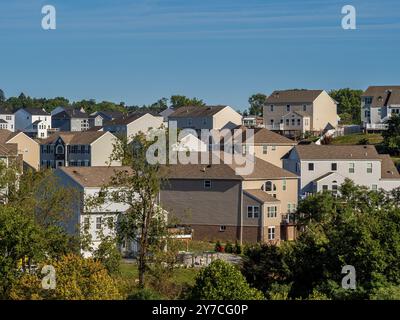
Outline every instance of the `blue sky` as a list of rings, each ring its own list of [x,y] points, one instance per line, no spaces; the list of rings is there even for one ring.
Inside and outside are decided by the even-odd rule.
[[[173,94],[183,94],[204,99],[209,104],[227,104],[239,109],[246,108],[249,95],[258,92],[270,93],[276,89],[294,88],[329,89],[344,87],[363,88],[373,84],[400,84],[400,0],[301,1],[297,0],[83,0],[0,0],[0,86],[8,96],[17,95],[21,92],[37,97],[64,96],[72,100],[94,98],[99,101],[106,100],[138,105],[151,103],[161,97],[168,97]],[[48,3],[57,8],[57,30],[45,31],[41,29],[41,7]],[[357,10],[357,30],[342,30],[341,25],[341,7],[351,3]]]

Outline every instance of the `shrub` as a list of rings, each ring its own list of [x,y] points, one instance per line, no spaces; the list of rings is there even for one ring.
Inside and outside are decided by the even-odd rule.
[[[233,250],[233,253],[238,254],[238,255],[242,253],[242,247],[236,240],[235,246]]]
[[[218,252],[223,252],[223,248],[220,242],[221,241],[217,241],[215,247],[215,251]]]
[[[262,293],[256,289],[250,287],[241,273],[236,267],[222,260],[215,260],[207,267],[201,270],[197,276],[195,284],[191,291],[190,299],[199,300],[261,300],[265,298]]]
[[[233,247],[231,243],[229,242],[227,242],[225,246],[225,252],[228,253],[232,253],[233,251]]]

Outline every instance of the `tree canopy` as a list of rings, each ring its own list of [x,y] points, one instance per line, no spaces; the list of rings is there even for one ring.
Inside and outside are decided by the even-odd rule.
[[[344,89],[332,90],[328,93],[332,98],[338,102],[337,108],[337,112],[340,117],[343,124],[359,124],[361,121],[361,96],[363,92],[362,90],[356,90],[348,88],[342,88]]]

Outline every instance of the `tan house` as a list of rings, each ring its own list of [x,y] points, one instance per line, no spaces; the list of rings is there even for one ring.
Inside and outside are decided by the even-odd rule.
[[[241,151],[244,153],[254,154],[254,156],[263,160],[271,163],[281,168],[283,168],[282,159],[297,143],[294,141],[270,130],[263,128],[256,128],[252,129],[241,126],[235,129],[237,130],[242,129],[242,135],[241,139],[242,145]],[[235,130],[233,132],[235,136]]]
[[[170,219],[177,220],[177,224],[192,228],[194,239],[205,240],[239,241],[243,243],[268,242],[278,243],[282,240],[291,240],[294,236],[294,226],[290,222],[290,215],[297,206],[297,198],[298,180],[296,175],[263,160],[256,158],[254,170],[251,175],[237,175],[235,171],[236,166],[221,163],[208,165],[198,164],[181,164],[164,166],[168,180],[163,186],[160,195],[160,201],[163,208],[169,212]]]
[[[40,162],[39,143],[31,138],[23,132],[13,132],[6,130],[0,130],[0,144],[16,144],[17,146],[18,153],[22,158],[24,166],[32,168],[39,171],[40,166]]]
[[[274,91],[267,99],[263,110],[264,122],[266,128],[272,130],[279,131],[285,134],[292,135],[302,135],[307,132],[317,133],[318,134],[328,129],[336,128],[338,123],[337,106],[337,102],[329,96],[325,90],[284,90],[282,91]]]
[[[168,117],[169,124],[172,121],[176,122],[178,129],[192,129],[199,131],[202,129],[206,129],[210,130],[213,129],[217,130],[226,129],[232,129],[242,124],[242,116],[232,108],[229,106],[185,106],[179,108]]]

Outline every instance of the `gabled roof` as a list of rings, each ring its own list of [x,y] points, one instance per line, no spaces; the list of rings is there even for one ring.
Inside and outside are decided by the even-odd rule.
[[[381,178],[384,179],[400,179],[400,175],[393,161],[388,154],[384,154],[380,155],[382,160],[381,163]]]
[[[116,173],[121,172],[125,172],[128,174],[132,172],[132,168],[123,166],[119,167],[101,166],[94,167],[61,167],[57,169],[57,170],[62,172],[71,178],[83,187],[101,187],[111,182],[112,177],[116,175]]]
[[[18,156],[18,145],[14,143],[0,143],[0,156]]]
[[[259,201],[261,203],[271,203],[280,202],[280,200],[279,200],[268,193],[260,189],[245,189],[247,190],[243,190],[245,194],[247,194],[252,197]]]
[[[232,180],[259,180],[268,179],[291,178],[298,178],[295,174],[258,158],[254,157],[254,171],[248,175],[237,175],[235,170],[244,166],[235,163],[231,164],[223,163],[222,159],[219,164],[200,164],[200,161],[202,153],[198,153],[199,160],[199,164],[172,164],[163,166],[163,170],[169,179],[209,179]]]
[[[308,103],[312,103],[324,90],[306,90],[302,89],[300,90],[279,90],[275,91],[267,98],[266,103],[269,104],[285,104]]]
[[[14,113],[4,108],[0,108],[0,114],[5,114],[10,115]]]
[[[104,115],[109,118],[112,119],[120,118],[124,116],[126,114],[120,111],[110,111],[106,110],[104,111],[98,111],[94,113],[90,114],[93,116],[100,115]]]
[[[400,104],[400,86],[371,86],[363,93],[362,97],[372,97],[372,101],[371,106],[374,107],[382,107],[387,105],[396,104]]]
[[[140,118],[149,113],[144,112],[135,112],[133,113],[123,117],[114,119],[105,123],[104,126],[115,125],[127,125],[134,121],[135,121]]]
[[[44,145],[49,144],[53,144],[57,141],[59,137],[63,140],[66,145],[88,145],[92,143],[105,134],[109,132],[101,131],[84,131],[82,132],[58,132],[53,134],[47,138],[41,141],[40,144]]]
[[[201,118],[206,117],[210,117],[214,115],[229,106],[184,106],[175,110],[169,117],[170,118],[184,118],[188,117],[192,118],[201,117]]]
[[[296,145],[296,142],[279,134],[269,130],[265,128],[253,128],[255,129],[252,129],[254,133],[253,140],[254,138],[254,144],[267,144],[288,145]],[[251,130],[250,129],[245,127],[246,126],[239,126],[233,130],[242,129],[242,143],[246,142],[246,140],[250,138],[246,136],[247,134],[247,130]]]
[[[88,114],[81,111],[77,109],[69,109],[59,112],[52,116],[53,119],[64,119],[83,118],[87,118],[89,117]]]
[[[293,150],[295,150],[301,160],[380,160],[382,156],[378,154],[374,146],[370,145],[322,145],[310,144],[308,145],[299,145],[295,146]]]
[[[27,107],[29,108],[21,108],[32,115],[40,115],[49,116],[50,114],[45,111],[46,110],[35,108],[31,108]]]

